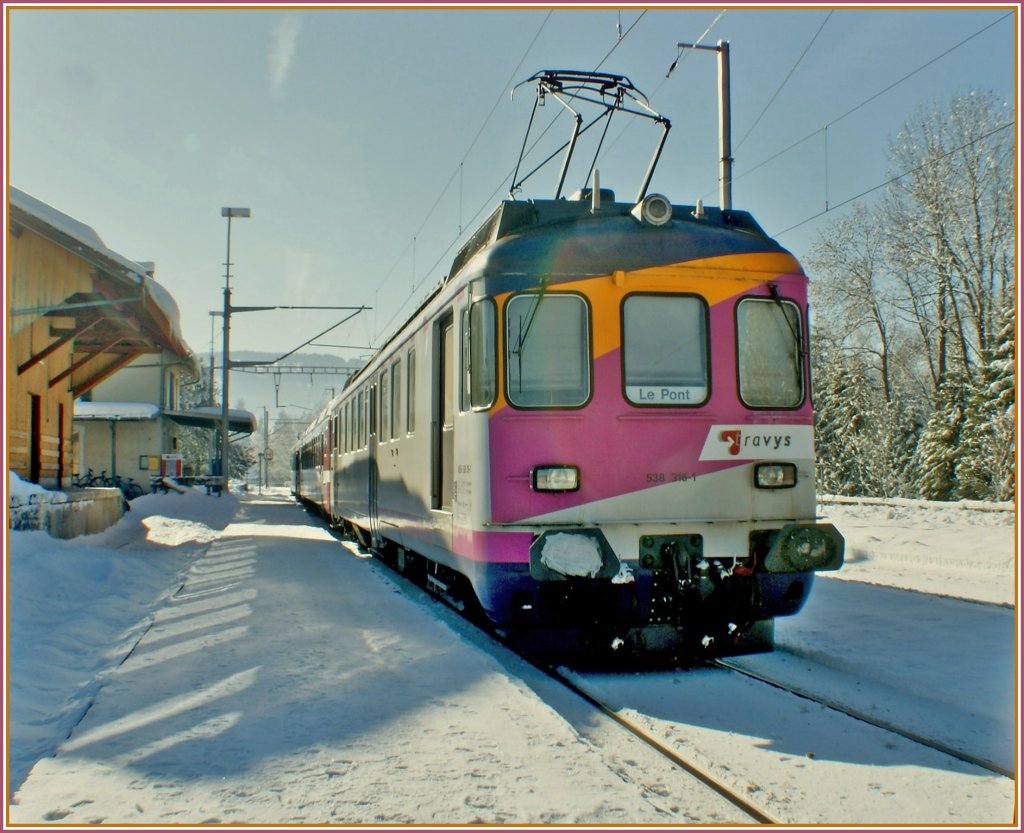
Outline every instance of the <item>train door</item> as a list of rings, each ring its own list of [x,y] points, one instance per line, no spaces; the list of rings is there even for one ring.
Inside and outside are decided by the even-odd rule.
[[[453,315],[449,313],[438,322],[436,334],[437,341],[434,396],[435,410],[432,469],[434,474],[432,493],[434,509],[451,511],[453,495],[454,473],[454,427],[456,384],[457,377],[456,362],[457,350]]]
[[[371,540],[374,545],[379,544],[379,525],[378,502],[379,478],[377,443],[378,439],[378,408],[377,404],[378,388],[377,384],[371,383],[367,391],[367,412],[366,416],[368,429],[368,517]]]

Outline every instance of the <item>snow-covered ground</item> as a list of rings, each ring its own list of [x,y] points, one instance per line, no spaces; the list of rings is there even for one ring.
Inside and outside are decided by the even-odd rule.
[[[140,497],[122,521],[102,534],[62,542],[39,532],[8,532],[7,613],[8,821],[17,824],[466,824],[736,824],[736,811],[701,789],[681,793],[677,775],[634,743],[612,748],[585,738],[537,690],[447,623],[437,610],[399,593],[379,566],[339,543],[287,499],[286,493],[216,497],[193,491]],[[779,625],[780,656],[821,661],[832,687],[857,678],[917,706],[926,699],[959,708],[969,725],[949,740],[1005,748],[1007,731],[1015,730],[1016,532],[1014,511],[898,501],[894,504],[825,502],[821,509],[847,537],[848,564],[831,578],[819,577],[806,610]],[[853,824],[875,817],[866,805],[844,807],[839,823]],[[920,776],[910,767],[891,767],[878,778],[889,784]],[[898,609],[922,625],[911,633],[891,633]],[[951,633],[963,635],[952,652],[932,643]],[[953,655],[971,666],[966,669],[927,659]],[[621,692],[622,681],[604,679],[603,686]],[[950,823],[991,822],[951,817]]]
[[[833,575],[838,579],[878,584],[944,596],[1012,606],[1016,597],[1016,515],[1013,505],[975,502],[949,504],[901,499],[826,498],[819,507],[819,513],[837,526],[847,540],[846,559],[843,569]]]

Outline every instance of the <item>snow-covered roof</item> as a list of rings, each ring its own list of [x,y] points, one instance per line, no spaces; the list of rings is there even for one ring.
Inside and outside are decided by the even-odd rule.
[[[184,411],[165,411],[165,416],[183,425],[207,428],[220,426],[223,414],[221,406],[201,406]],[[256,417],[252,412],[242,409],[228,409],[228,430],[239,433],[250,434],[256,432],[257,422]]]
[[[139,287],[144,300],[148,300],[166,320],[168,333],[175,344],[179,345],[184,354],[193,355],[182,337],[179,308],[170,293],[151,276],[156,267],[149,261],[141,263],[129,259],[107,247],[94,229],[19,189],[11,186],[9,190],[9,199],[11,207],[30,217],[62,238],[61,242],[67,247],[68,242],[74,245],[77,254],[99,259],[106,270],[112,274]]]
[[[196,427],[209,428],[219,427],[222,417],[222,409],[218,406],[204,406],[182,411],[162,411],[159,406],[151,403],[111,401],[89,401],[75,400],[73,418],[77,420],[134,421],[154,420],[162,414],[180,424]],[[252,412],[242,409],[228,409],[229,431],[247,434],[255,433],[258,421]]]
[[[130,421],[152,420],[157,418],[161,412],[159,406],[151,403],[133,402],[102,401],[98,402],[77,400],[74,404],[73,418],[85,420]]]

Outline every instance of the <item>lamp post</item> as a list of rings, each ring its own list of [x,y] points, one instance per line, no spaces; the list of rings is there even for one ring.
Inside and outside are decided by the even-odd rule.
[[[251,213],[249,208],[239,207],[222,207],[221,212],[222,216],[227,218],[227,249],[225,267],[225,280],[223,314],[222,400],[220,468],[220,475],[223,479],[222,489],[228,490],[229,430],[229,371],[231,363],[229,357],[229,339],[231,303],[230,277],[231,257],[231,227],[232,217],[249,218]]]

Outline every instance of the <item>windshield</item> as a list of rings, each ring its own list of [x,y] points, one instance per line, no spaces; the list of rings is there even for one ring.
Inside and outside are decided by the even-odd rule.
[[[573,407],[583,405],[590,397],[590,364],[589,313],[584,299],[576,295],[549,293],[529,293],[512,297],[506,305],[507,385],[509,403],[524,407]]]
[[[741,301],[737,309],[737,347],[740,396],[743,403],[753,408],[796,408],[803,402],[803,374],[801,356],[801,324],[799,308],[790,301],[748,298]]]

